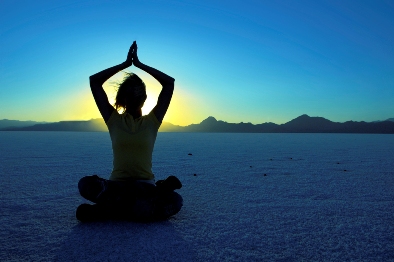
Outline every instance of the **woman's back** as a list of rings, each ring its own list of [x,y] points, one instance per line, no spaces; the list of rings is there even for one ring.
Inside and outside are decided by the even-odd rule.
[[[153,112],[153,110],[150,114],[134,119],[129,113],[119,114],[115,109],[107,123],[111,138],[113,153],[113,170],[109,180],[120,181],[132,179],[139,180],[154,180],[154,175],[152,172],[152,154],[157,134],[160,124]]]

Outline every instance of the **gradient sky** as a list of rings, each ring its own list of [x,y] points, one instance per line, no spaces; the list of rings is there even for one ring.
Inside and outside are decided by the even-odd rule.
[[[251,122],[256,124],[265,122],[284,123],[302,114],[321,116],[333,121],[374,121],[394,117],[394,1],[369,0],[339,1],[265,1],[261,0],[223,1],[146,0],[142,1],[39,1],[1,0],[0,8],[0,119],[47,121],[82,120],[101,117],[90,92],[88,76],[124,61],[132,41],[137,39],[139,56],[141,61],[168,74],[176,79],[174,98],[164,121],[182,125],[200,122],[209,116],[229,122]],[[132,66],[127,70],[139,74],[147,84],[148,98],[143,113],[149,112],[156,101],[160,88],[154,79]],[[121,78],[119,73],[105,87],[110,100],[115,96],[115,82]]]

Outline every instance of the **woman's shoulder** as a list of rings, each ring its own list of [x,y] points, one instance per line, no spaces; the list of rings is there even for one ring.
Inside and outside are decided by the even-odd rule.
[[[111,124],[113,122],[118,118],[120,117],[120,115],[118,111],[114,109],[111,114],[109,118],[106,122],[107,126]]]
[[[149,121],[153,122],[154,125],[158,127],[156,128],[159,128],[161,124],[158,120],[153,110],[150,113],[144,116],[147,119],[149,119]]]

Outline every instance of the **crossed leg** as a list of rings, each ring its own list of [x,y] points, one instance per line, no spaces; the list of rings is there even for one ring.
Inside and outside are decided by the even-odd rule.
[[[148,183],[132,180],[123,182],[106,180],[95,175],[83,177],[79,182],[78,187],[81,195],[86,199],[96,204],[93,205],[83,204],[78,207],[76,213],[77,219],[83,222],[99,220],[116,219],[122,219],[140,221],[146,222],[150,221],[166,219],[171,216],[179,212],[183,204],[183,200],[181,196],[172,190],[160,190],[161,186],[156,186]],[[173,181],[173,177],[168,181]]]

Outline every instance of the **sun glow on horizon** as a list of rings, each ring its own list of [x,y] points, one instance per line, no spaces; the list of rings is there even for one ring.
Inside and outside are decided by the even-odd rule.
[[[202,100],[198,95],[187,91],[187,88],[176,85],[171,103],[163,121],[176,125],[184,126],[200,122],[204,119],[210,115],[202,109],[198,108]],[[92,119],[101,118],[101,116],[90,90],[89,86],[83,85],[78,88],[79,92],[71,94],[62,98],[60,101],[57,101],[57,110],[50,113],[56,115],[60,110],[61,114],[61,119],[54,119],[50,121],[91,120]],[[153,79],[143,79],[146,85],[147,98],[142,109],[142,114],[144,115],[148,114],[157,105],[157,100],[161,90],[161,86]],[[110,104],[114,105],[116,94],[116,88],[112,82],[104,84],[104,87]]]
[[[196,110],[197,105],[202,103],[199,102],[200,98],[197,94],[193,94],[189,91],[184,91],[188,88],[176,84],[170,105],[164,118],[162,122],[168,122],[175,125],[185,126],[191,124],[195,123],[199,123],[205,116],[199,116],[200,110]],[[161,91],[161,85],[154,79],[150,77],[147,77],[143,74],[141,74],[142,78],[146,85],[147,99],[142,107],[142,111],[143,115],[147,114],[156,106],[159,95]]]
[[[149,114],[154,107],[156,106],[157,102],[157,98],[152,95],[151,92],[148,91],[147,94],[147,98],[142,108],[142,114],[145,115]]]

